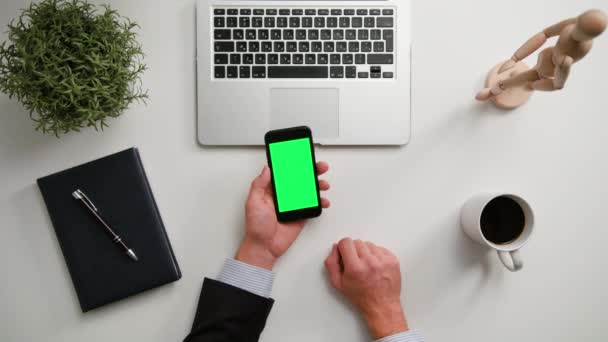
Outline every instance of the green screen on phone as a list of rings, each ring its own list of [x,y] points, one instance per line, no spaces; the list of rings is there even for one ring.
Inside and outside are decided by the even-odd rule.
[[[316,176],[313,161],[310,138],[299,139],[279,142],[269,144],[269,149],[278,207],[278,212],[286,212],[319,206],[316,184]]]

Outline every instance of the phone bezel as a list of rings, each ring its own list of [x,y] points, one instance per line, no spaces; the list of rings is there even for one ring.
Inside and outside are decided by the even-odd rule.
[[[283,222],[288,222],[321,216],[322,210],[319,185],[317,176],[316,161],[312,132],[308,126],[299,126],[295,127],[270,131],[265,134],[265,146],[268,165],[270,169],[271,175],[272,189],[273,199],[275,207],[275,211],[278,221]],[[276,193],[274,176],[272,170],[272,161],[270,153],[269,146],[272,143],[300,139],[303,138],[309,138],[311,152],[313,165],[312,166],[315,172],[315,183],[318,206],[285,212],[279,212],[277,197]]]

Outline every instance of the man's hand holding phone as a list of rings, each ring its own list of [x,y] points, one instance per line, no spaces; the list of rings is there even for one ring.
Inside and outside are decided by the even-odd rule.
[[[246,231],[245,236],[236,255],[236,260],[268,270],[272,269],[277,259],[284,254],[296,239],[305,225],[306,220],[301,220],[284,223],[278,221],[276,213],[271,182],[271,171],[266,165],[260,175],[253,180],[245,207],[246,223]],[[316,172],[319,177],[329,170],[329,164],[319,161],[316,165]],[[319,180],[319,189],[324,192],[330,188],[330,184],[324,180]],[[329,200],[321,197],[321,206],[326,209],[330,206]]]

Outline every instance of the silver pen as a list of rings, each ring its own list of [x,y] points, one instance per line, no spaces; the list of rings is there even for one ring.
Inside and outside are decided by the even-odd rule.
[[[128,256],[135,261],[138,261],[138,258],[132,249],[131,249],[125,244],[120,236],[104,221],[99,212],[91,200],[87,197],[85,193],[79,189],[77,189],[71,194],[75,199],[80,200],[83,205],[90,210],[92,214],[96,217],[106,230],[111,236],[113,242],[121,246]]]

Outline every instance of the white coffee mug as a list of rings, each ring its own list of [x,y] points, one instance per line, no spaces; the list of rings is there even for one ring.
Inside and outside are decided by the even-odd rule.
[[[532,235],[534,224],[534,216],[530,205],[522,198],[516,195],[505,193],[481,193],[470,198],[464,205],[461,211],[461,224],[463,229],[468,236],[475,241],[481,244],[497,251],[499,257],[506,268],[513,272],[521,270],[523,266],[523,262],[519,251],[527,242]],[[504,244],[497,244],[490,241],[483,235],[481,224],[481,220],[482,214],[487,205],[493,200],[500,197],[506,197],[516,202],[522,210],[524,215],[524,225],[523,230],[515,240]]]

